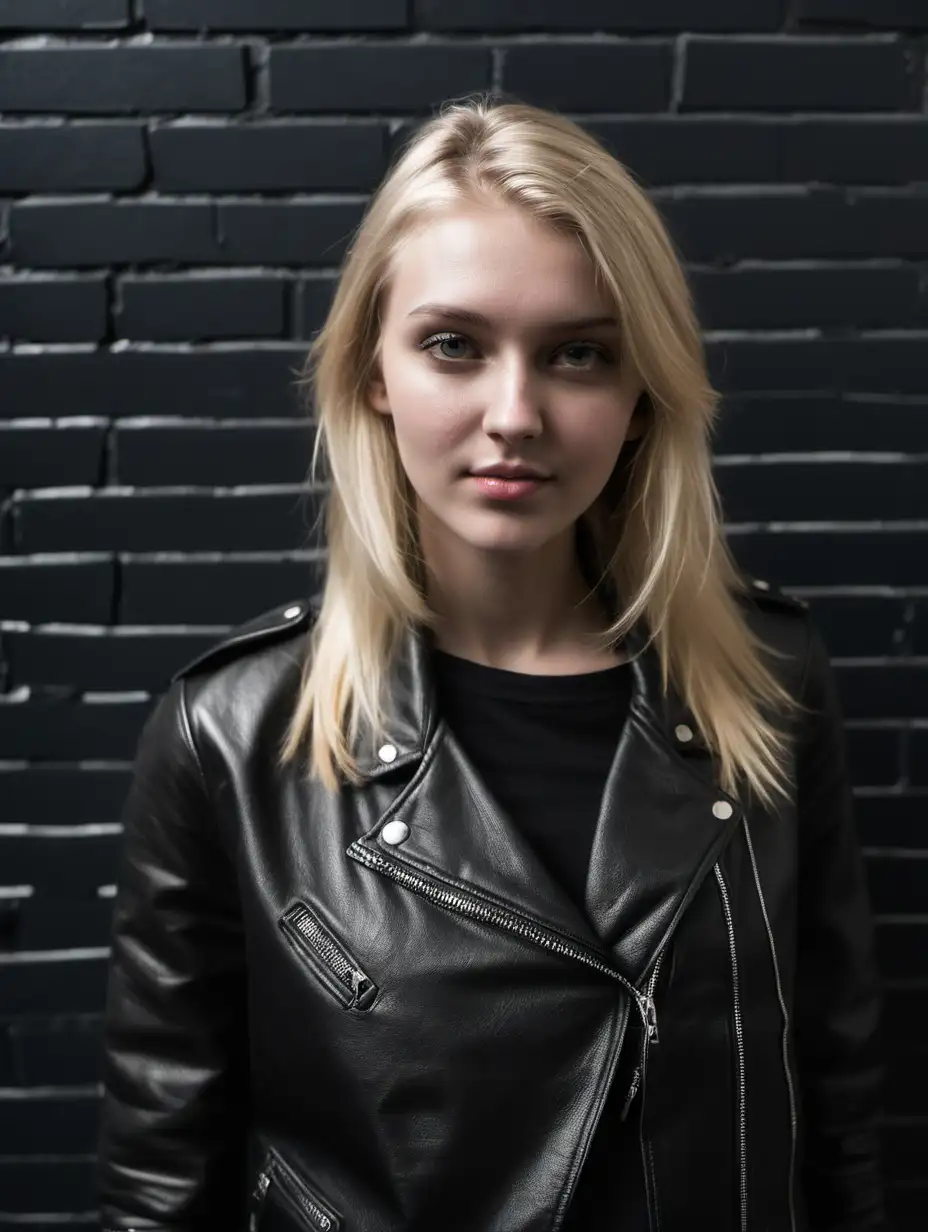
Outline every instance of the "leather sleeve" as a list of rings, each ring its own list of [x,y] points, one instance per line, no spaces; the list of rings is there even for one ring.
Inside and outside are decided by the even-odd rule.
[[[881,997],[874,950],[874,934],[865,870],[855,825],[842,716],[834,674],[823,639],[813,623],[801,699],[812,711],[802,716],[797,761],[799,852],[797,982],[794,1021],[804,1127],[803,1187],[813,1232],[869,1232],[886,1228],[879,1145],[883,1068],[881,1037]]]
[[[247,1076],[245,973],[243,939],[233,859],[221,843],[191,733],[182,679],[162,698],[143,731],[123,818],[124,830],[113,919],[103,1035],[103,1095],[96,1178],[101,1228],[206,1232],[237,1227],[246,1168]]]

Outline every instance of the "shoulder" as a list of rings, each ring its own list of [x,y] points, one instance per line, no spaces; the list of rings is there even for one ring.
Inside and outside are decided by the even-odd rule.
[[[316,595],[308,599],[296,599],[268,610],[229,631],[226,635],[175,673],[171,683],[209,674],[224,666],[272,648],[301,639],[311,628],[317,616],[320,596]]]
[[[811,644],[816,634],[815,625],[806,601],[783,590],[773,582],[742,573],[739,577],[740,586],[735,595],[740,604],[748,627],[775,656],[768,664],[793,693],[801,688]]]

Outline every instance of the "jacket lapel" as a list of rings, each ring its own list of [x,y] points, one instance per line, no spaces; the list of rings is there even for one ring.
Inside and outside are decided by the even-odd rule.
[[[697,735],[682,750],[673,733],[682,723],[695,733],[695,723],[675,694],[662,695],[659,658],[640,624],[625,641],[634,675],[632,706],[607,778],[594,837],[584,904],[576,904],[547,872],[518,827],[492,795],[436,710],[430,659],[432,632],[418,628],[407,631],[391,664],[385,706],[385,735],[375,741],[362,729],[352,748],[364,780],[357,791],[406,767],[413,775],[359,843],[439,882],[528,917],[593,949],[632,983],[638,984],[738,823],[739,805],[714,785],[711,758]],[[391,821],[406,825],[409,834],[400,844],[386,844],[381,831]]]

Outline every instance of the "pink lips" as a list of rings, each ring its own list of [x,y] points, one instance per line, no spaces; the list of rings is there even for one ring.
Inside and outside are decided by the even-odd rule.
[[[496,475],[471,475],[474,481],[478,487],[484,494],[497,499],[508,500],[515,500],[523,498],[532,494],[542,487],[547,481],[536,477],[508,478]]]

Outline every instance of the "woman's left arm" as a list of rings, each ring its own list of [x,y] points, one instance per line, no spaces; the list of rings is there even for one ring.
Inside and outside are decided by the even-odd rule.
[[[812,709],[800,716],[796,774],[799,844],[797,979],[794,1022],[805,1140],[801,1180],[814,1232],[882,1232],[886,1227],[880,1146],[883,1063],[880,1026],[882,1003],[874,949],[874,932],[864,863],[855,826],[842,713],[833,669],[821,634],[812,622],[801,700]]]

